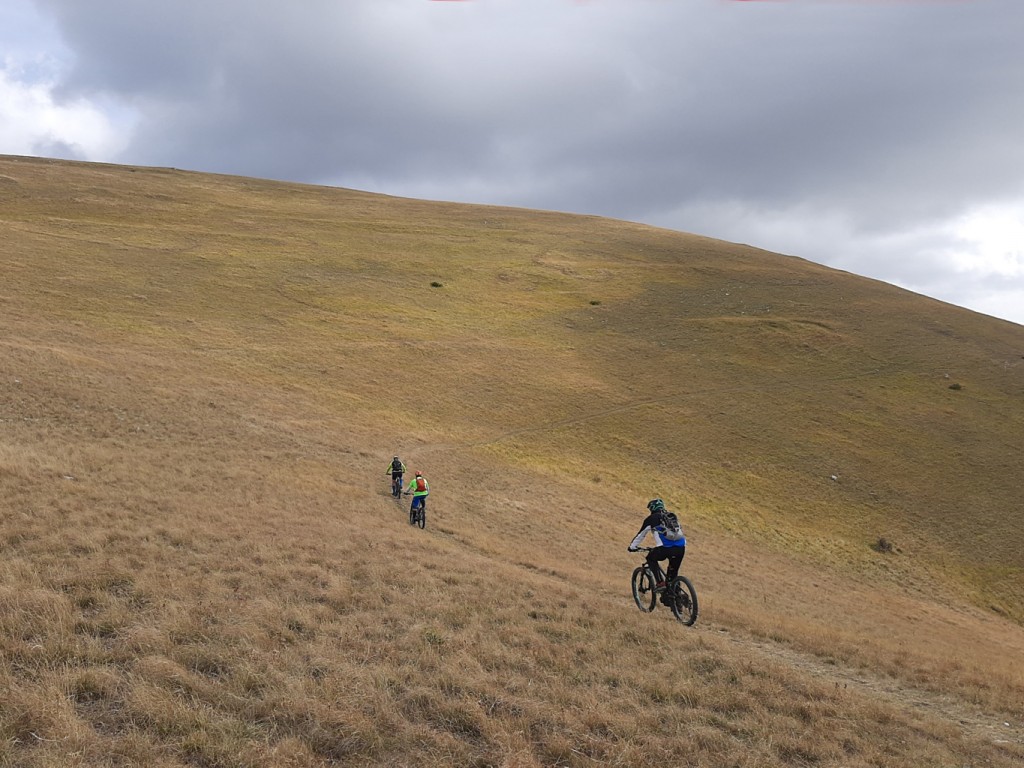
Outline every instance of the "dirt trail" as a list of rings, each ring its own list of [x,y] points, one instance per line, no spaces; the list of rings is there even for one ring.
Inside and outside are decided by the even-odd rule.
[[[837,688],[860,693],[874,699],[891,704],[905,711],[915,711],[954,724],[968,737],[1005,745],[1024,745],[1024,708],[1018,713],[993,713],[951,695],[910,686],[906,682],[824,660],[776,642],[736,632],[726,626],[707,622],[702,618],[694,628],[724,639],[736,647],[804,672],[818,679],[834,683]]]

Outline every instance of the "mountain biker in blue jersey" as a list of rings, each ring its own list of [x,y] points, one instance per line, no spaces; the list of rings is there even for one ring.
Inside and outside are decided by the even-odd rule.
[[[652,534],[655,545],[646,555],[646,560],[653,573],[661,575],[659,561],[668,560],[668,565],[665,577],[669,583],[677,577],[685,553],[686,541],[674,514],[666,510],[664,503],[660,498],[651,500],[647,506],[649,514],[642,523],[640,530],[628,547],[629,552],[636,552],[647,535]],[[663,591],[666,585],[666,580],[658,580],[656,588]],[[666,593],[662,591],[662,602],[666,602]]]
[[[410,492],[413,496],[413,498],[410,509],[410,514],[419,507],[425,506],[426,497],[429,495],[429,484],[421,472],[417,471],[414,476],[405,492],[407,496]]]

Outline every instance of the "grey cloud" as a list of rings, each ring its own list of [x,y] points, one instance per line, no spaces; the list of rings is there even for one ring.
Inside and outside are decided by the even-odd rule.
[[[35,154],[42,157],[59,158],[69,160],[86,160],[84,152],[79,148],[68,142],[55,139],[45,139],[34,143],[32,149]]]
[[[790,14],[713,14],[686,3],[644,5],[644,12],[577,8],[529,26],[493,31],[485,23],[510,14],[504,5],[474,26],[429,24],[423,9],[410,21],[396,12],[413,4],[385,3],[378,13],[366,3],[263,4],[255,14],[250,3],[191,3],[143,5],[125,0],[88,3],[49,0],[81,62],[64,87],[68,93],[111,89],[145,111],[140,131],[129,153],[169,164],[189,146],[219,169],[327,179],[352,169],[401,182],[415,171],[473,175],[481,165],[499,171],[507,163],[528,164],[536,177],[564,175],[564,193],[550,204],[631,216],[702,197],[770,199],[783,206],[814,192],[853,203],[892,196],[898,217],[939,212],[948,196],[968,195],[1021,178],[1014,125],[1024,124],[1024,102],[1006,96],[1024,78],[1023,57],[1006,61],[1017,42],[993,9],[903,8],[864,10],[832,5],[806,14],[797,25]],[[966,140],[980,121],[987,127],[985,145]],[[947,66],[950,55],[964,56],[964,67]],[[885,218],[886,205],[870,213]]]

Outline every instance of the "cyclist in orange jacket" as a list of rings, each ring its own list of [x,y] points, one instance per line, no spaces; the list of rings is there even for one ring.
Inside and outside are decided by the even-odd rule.
[[[426,498],[429,494],[429,483],[420,471],[416,471],[406,490],[406,495],[412,494],[413,497],[410,509],[410,514],[418,508],[425,505]]]

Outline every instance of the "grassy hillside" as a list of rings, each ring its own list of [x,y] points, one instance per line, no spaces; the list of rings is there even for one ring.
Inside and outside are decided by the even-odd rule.
[[[349,191],[150,169],[0,157],[1,230],[0,337],[0,620],[3,624],[0,765],[646,765],[656,760],[704,765],[1013,765],[1024,756],[1024,513],[1018,499],[1024,468],[1024,329],[808,262],[705,238],[590,217],[398,199]],[[685,567],[702,591],[702,618],[690,631],[632,607],[627,580],[637,558],[623,551],[654,494],[680,512],[691,539]],[[427,531],[411,531],[388,492],[383,468],[395,452],[428,475],[434,488]]]

